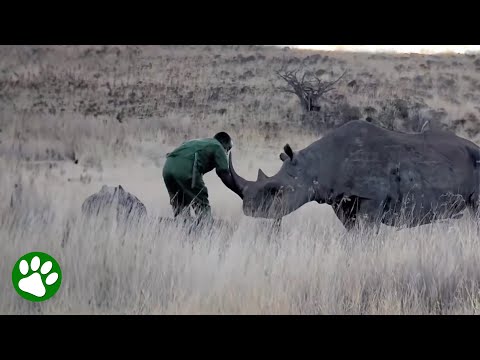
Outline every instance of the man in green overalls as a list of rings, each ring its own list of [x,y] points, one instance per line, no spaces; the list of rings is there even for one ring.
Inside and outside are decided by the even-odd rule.
[[[163,178],[170,197],[170,203],[173,209],[174,217],[181,215],[189,217],[189,207],[191,204],[197,217],[202,220],[207,218],[211,220],[211,209],[208,198],[208,191],[203,180],[203,175],[214,169],[222,181],[228,188],[233,189],[234,184],[229,170],[229,166],[227,156],[233,145],[232,140],[228,134],[224,132],[219,132],[212,138],[196,139],[185,142],[180,146],[168,154],[163,170]]]

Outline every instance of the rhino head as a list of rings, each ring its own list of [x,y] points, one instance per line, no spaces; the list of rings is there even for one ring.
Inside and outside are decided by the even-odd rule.
[[[232,159],[232,155],[230,152],[229,159],[230,171],[235,184],[235,192],[243,201],[243,213],[248,216],[272,219],[280,219],[284,216],[294,211],[309,201],[313,200],[315,191],[312,187],[312,182],[303,165],[303,160],[301,154],[295,154],[287,143],[284,148],[284,152],[280,154],[280,158],[283,162],[282,166],[276,175],[269,177],[259,168],[257,181],[248,181],[237,174],[233,166]]]

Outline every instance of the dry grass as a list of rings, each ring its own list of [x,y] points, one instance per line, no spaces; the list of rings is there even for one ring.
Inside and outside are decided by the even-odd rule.
[[[270,68],[290,59],[303,59],[315,53],[250,47],[76,47],[3,47],[0,58],[0,209],[0,313],[5,314],[191,314],[299,314],[477,314],[480,304],[479,239],[475,222],[470,218],[397,231],[384,226],[377,235],[365,229],[356,234],[347,234],[329,207],[309,204],[285,218],[278,236],[269,237],[269,223],[243,216],[240,201],[212,172],[206,176],[214,216],[227,221],[225,226],[188,235],[185,229],[158,222],[161,217],[172,216],[161,174],[165,153],[185,138],[210,135],[221,128],[231,132],[235,139],[236,168],[245,178],[254,179],[259,166],[270,176],[280,168],[279,152],[287,140],[295,149],[305,146],[322,134],[303,125],[296,100],[272,90],[277,82]],[[420,56],[416,57],[329,53],[306,65],[312,69],[324,67],[336,74],[348,67],[352,72],[349,76],[370,85],[356,90],[342,84],[337,91],[347,97],[349,106],[375,106],[388,101],[395,95],[420,97],[430,107],[426,110],[446,111],[442,120],[447,124],[464,117],[469,120],[458,124],[456,131],[476,142],[478,121],[466,116],[469,112],[477,116],[475,82],[480,80],[473,57],[464,56]],[[47,251],[61,263],[64,281],[57,295],[44,303],[29,303],[18,296],[11,285],[11,270],[18,257],[29,251]],[[82,201],[105,184],[122,186],[145,202],[149,216],[138,227],[101,221],[87,224],[80,214]],[[414,86],[414,76],[421,76],[427,85]],[[445,79],[453,73],[454,83],[444,89]],[[467,90],[473,93],[472,101],[464,97]]]
[[[57,295],[46,303],[34,304],[26,302],[15,293],[9,281],[2,281],[0,307],[1,313],[84,314],[375,314],[477,314],[480,303],[480,275],[478,268],[480,241],[474,222],[467,218],[453,222],[397,231],[384,227],[377,235],[364,228],[357,234],[346,234],[327,207],[307,206],[285,220],[279,235],[273,239],[269,237],[269,223],[240,216],[237,201],[226,201],[226,190],[210,186],[220,192],[223,199],[213,201],[216,213],[223,213],[231,225],[189,235],[186,231],[171,224],[160,224],[157,215],[152,214],[139,226],[123,226],[108,222],[87,223],[79,214],[80,197],[67,196],[67,189],[59,194],[30,192],[26,204],[14,212],[4,210],[1,217],[2,261],[0,271],[3,279],[8,279],[15,260],[24,253],[35,250],[50,253],[60,262],[64,276],[62,287]],[[59,198],[63,204],[53,202],[54,197]],[[156,207],[166,206],[165,200]]]

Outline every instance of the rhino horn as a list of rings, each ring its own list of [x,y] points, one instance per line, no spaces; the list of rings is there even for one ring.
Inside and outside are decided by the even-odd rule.
[[[265,180],[269,178],[261,169],[258,170],[257,181],[261,181]]]
[[[281,153],[280,156],[281,161],[284,161],[288,159],[289,158],[285,153]]]
[[[234,187],[233,191],[242,198],[243,198],[243,192],[245,188],[245,187],[251,182],[246,180],[237,174],[233,166],[232,157],[232,153],[230,153],[229,156],[229,166],[231,175],[233,179]]]

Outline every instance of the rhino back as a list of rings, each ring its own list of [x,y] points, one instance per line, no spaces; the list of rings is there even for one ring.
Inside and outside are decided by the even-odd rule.
[[[476,145],[449,133],[429,132],[410,134],[390,131],[363,121],[353,121],[331,132],[302,151],[301,157],[311,165],[311,175],[320,178],[325,187],[329,187],[337,193],[344,193],[373,199],[396,198],[401,197],[407,192],[419,194],[428,200],[448,191],[466,193],[473,184],[472,169],[472,161],[468,150],[475,151]]]

